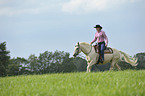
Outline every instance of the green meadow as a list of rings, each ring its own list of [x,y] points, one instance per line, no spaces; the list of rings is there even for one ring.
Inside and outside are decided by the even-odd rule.
[[[127,70],[123,71],[114,71],[108,72],[110,71],[100,72],[95,72],[89,73],[83,72],[79,73],[64,73],[54,74],[34,75],[30,75],[24,76],[26,75],[7,77],[0,77],[0,96],[145,96],[145,70]]]

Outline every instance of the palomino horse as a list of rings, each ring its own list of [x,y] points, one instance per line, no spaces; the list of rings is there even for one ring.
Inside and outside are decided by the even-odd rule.
[[[133,58],[127,54],[114,48],[112,48],[113,52],[113,54],[104,54],[104,60],[103,64],[110,63],[111,63],[110,71],[111,70],[112,70],[114,66],[119,70],[121,70],[120,66],[117,64],[119,60],[125,61],[126,62],[132,65],[133,66],[137,66],[137,59],[135,58]],[[73,55],[75,57],[81,52],[83,52],[86,56],[87,61],[88,65],[87,68],[87,72],[91,72],[91,69],[92,65],[96,64],[98,60],[99,56],[99,54],[95,52],[95,48],[90,45],[89,43],[83,42],[79,43],[79,41],[75,46],[74,52]]]

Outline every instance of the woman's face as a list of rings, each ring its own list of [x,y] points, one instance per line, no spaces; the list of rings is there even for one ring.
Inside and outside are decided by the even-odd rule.
[[[95,29],[99,32],[101,29],[102,28],[97,28]]]

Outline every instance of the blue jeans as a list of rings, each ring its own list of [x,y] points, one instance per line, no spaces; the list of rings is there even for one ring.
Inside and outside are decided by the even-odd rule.
[[[100,54],[104,62],[104,54],[105,46],[105,42],[100,42],[99,44],[98,42],[100,49]]]

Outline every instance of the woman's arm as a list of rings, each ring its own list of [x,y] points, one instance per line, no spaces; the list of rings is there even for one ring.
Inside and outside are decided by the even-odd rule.
[[[105,46],[109,45],[108,44],[108,38],[106,34],[105,33],[104,31],[103,34],[103,35],[105,39],[105,44],[106,42]]]
[[[96,33],[95,36],[93,40],[90,44],[93,44],[97,39]]]

